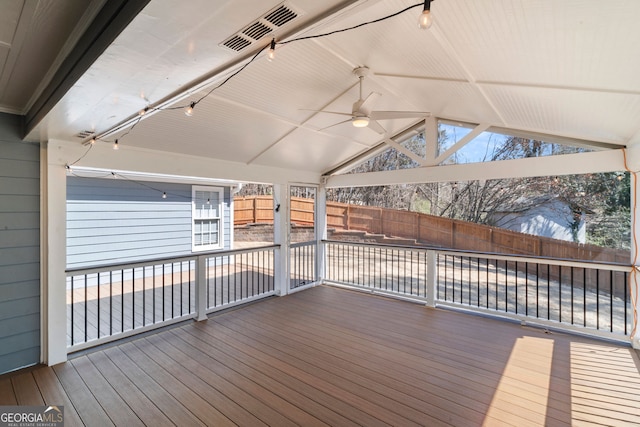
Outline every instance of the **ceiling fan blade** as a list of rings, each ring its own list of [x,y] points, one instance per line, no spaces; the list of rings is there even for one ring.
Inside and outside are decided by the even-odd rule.
[[[386,131],[378,122],[373,119],[370,118],[368,126],[371,129],[380,134],[384,134],[387,132]]]
[[[374,120],[396,119],[409,118],[423,118],[431,116],[430,112],[403,111],[374,111],[370,113],[370,118]]]
[[[342,124],[351,122],[351,119],[347,119],[349,120],[342,121],[328,126],[320,129],[317,130],[319,131],[323,131],[330,128],[337,126]]]
[[[339,112],[322,110],[302,109],[298,109],[301,111],[309,111],[319,113],[325,113],[338,115],[347,116],[351,117],[352,115],[351,113]]]
[[[371,92],[365,100],[363,101],[358,110],[358,112],[363,114],[369,116],[369,115],[373,109],[374,104],[375,104],[381,95],[380,93],[376,92]]]

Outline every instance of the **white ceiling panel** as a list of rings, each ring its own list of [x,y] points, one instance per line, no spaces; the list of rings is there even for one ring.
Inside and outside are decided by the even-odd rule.
[[[254,164],[304,170],[319,173],[326,171],[335,165],[336,159],[347,159],[362,151],[363,147],[357,144],[328,136],[317,132],[300,128],[293,132],[257,159]]]
[[[0,46],[10,47],[13,42],[13,40],[24,3],[24,0],[8,0],[3,3],[2,15],[0,13]]]
[[[94,131],[111,142],[115,126],[125,124],[121,144],[259,165],[323,172],[378,144],[384,137],[368,128],[356,129],[348,122],[332,126],[350,117],[305,110],[326,110],[350,113],[360,94],[353,68],[367,66],[371,73],[364,79],[363,98],[373,91],[381,94],[373,110],[429,112],[436,117],[625,145],[640,131],[640,56],[634,54],[640,44],[640,0],[559,0],[440,0],[431,2],[434,24],[430,30],[418,30],[417,22],[422,6],[414,0],[287,0],[287,5],[301,14],[287,27],[275,30],[238,54],[220,44],[282,2],[275,0],[194,0],[186,3],[175,0],[152,0],[68,92],[28,138],[44,140],[52,138],[80,141],[75,135],[84,130]],[[196,106],[194,117],[188,118],[179,110],[147,115],[138,123],[137,112],[146,106],[179,107],[198,100],[212,89],[211,94]],[[420,120],[416,119],[379,121],[391,136]],[[269,62],[264,51],[242,70],[254,53],[267,46],[272,36],[277,40],[276,58]],[[346,31],[340,31],[406,10],[386,20]],[[291,40],[339,31],[318,39]]]
[[[157,112],[138,124],[127,136],[121,137],[125,131],[110,137],[110,141],[120,136],[123,145],[128,144],[144,148],[159,150],[247,163],[276,140],[281,138],[293,129],[292,126],[280,121],[274,121],[268,114],[250,114],[243,108],[235,104],[212,98],[208,98],[199,105],[192,117],[187,117],[182,110],[164,111]]]
[[[624,144],[637,132],[639,125],[634,119],[640,117],[640,96],[615,93],[607,93],[558,89],[541,90],[536,87],[492,86],[485,86],[486,92],[498,107],[506,121],[506,126],[519,129],[532,130],[585,139]]]
[[[352,67],[339,58],[330,54],[312,42],[302,42],[278,47],[276,59],[270,63],[264,53],[243,71],[218,90],[214,91],[216,95],[230,99],[252,108],[300,122],[310,115],[301,109],[319,109],[332,100],[335,95],[347,89],[358,80],[352,73]]]
[[[465,79],[466,75],[463,68],[450,56],[434,36],[433,32],[420,30],[416,24],[422,8],[418,7],[382,22],[364,26],[350,32],[339,33],[317,40],[320,44],[335,55],[345,58],[354,66],[365,65],[372,69],[374,73],[381,73],[405,75],[418,73],[425,76],[452,79]],[[327,32],[349,27],[390,15],[415,3],[416,2],[394,0],[375,3],[372,7],[367,3],[356,9],[345,18],[322,30]],[[435,9],[436,2],[431,6]]]
[[[432,9],[437,18],[434,31],[455,48],[455,53],[465,65],[474,80],[483,81],[623,90],[640,90],[640,80],[636,77],[640,65],[640,55],[633,54],[640,44],[640,32],[628,30],[635,27],[640,16],[640,2],[633,0],[623,0],[604,2],[598,0],[526,1],[498,0],[492,1],[465,1],[434,2]]]
[[[462,120],[466,117],[474,117],[474,123],[491,123],[497,125],[503,124],[503,119],[495,107],[477,85],[465,82],[441,80],[419,77],[404,77],[380,75],[376,78],[383,81],[387,86],[395,88],[396,92],[401,94],[421,111],[430,111],[433,116]]]

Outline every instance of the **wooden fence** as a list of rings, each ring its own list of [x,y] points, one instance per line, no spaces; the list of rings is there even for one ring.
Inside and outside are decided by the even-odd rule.
[[[328,227],[338,230],[355,230],[392,237],[397,237],[415,240],[419,244],[464,250],[537,256],[560,259],[571,259],[628,264],[631,260],[629,251],[606,248],[593,245],[581,244],[516,232],[494,227],[413,212],[347,204],[327,201],[327,219]],[[234,198],[235,226],[253,223],[273,223],[273,200],[271,196]],[[313,225],[314,199],[292,198],[291,205],[291,221],[299,226]]]

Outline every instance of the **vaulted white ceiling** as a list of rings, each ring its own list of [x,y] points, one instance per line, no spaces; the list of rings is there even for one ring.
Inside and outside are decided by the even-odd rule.
[[[322,173],[382,142],[385,136],[367,128],[355,128],[349,123],[328,127],[346,118],[308,110],[350,111],[359,94],[354,68],[366,65],[371,72],[364,82],[364,96],[373,91],[382,94],[374,109],[429,112],[436,117],[593,141],[613,146],[632,145],[640,140],[640,25],[640,3],[636,0],[597,1],[593,0],[434,0],[431,5],[434,24],[428,31],[416,27],[421,5],[385,21],[324,37],[279,44],[296,38],[327,33],[384,17],[417,3],[403,0],[318,1],[312,0],[287,0],[283,5],[300,16],[237,53],[220,44],[283,2],[268,0],[189,0],[152,0],[29,134],[30,140],[60,139],[85,143],[87,132],[102,135],[103,143],[119,138],[120,145],[213,158],[244,164],[303,170]],[[275,59],[270,62],[264,50],[238,74],[217,87],[267,45],[273,36],[278,42]],[[421,119],[380,120],[390,136],[410,126]],[[198,100],[212,90],[187,118],[180,107]],[[138,112],[148,106],[165,108],[138,118]],[[18,111],[25,107],[24,101],[11,107]]]

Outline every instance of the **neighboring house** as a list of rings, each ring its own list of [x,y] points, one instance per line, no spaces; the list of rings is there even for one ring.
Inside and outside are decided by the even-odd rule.
[[[543,196],[533,199],[519,199],[514,205],[495,212],[489,215],[489,223],[497,227],[524,233],[561,240],[582,243],[586,243],[586,224],[585,217],[587,212],[582,208],[568,202],[557,196]]]
[[[233,245],[233,225],[232,186],[170,183],[166,182],[145,182],[119,178],[115,175],[109,178],[90,178],[71,176],[67,177],[67,265],[68,269],[182,256],[206,251],[230,249]]]

